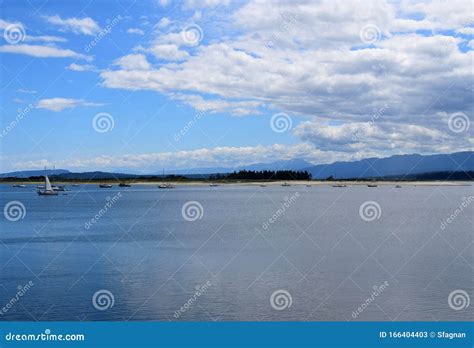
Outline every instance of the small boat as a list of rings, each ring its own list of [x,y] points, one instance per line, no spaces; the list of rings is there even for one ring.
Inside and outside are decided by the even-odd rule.
[[[212,183],[208,185],[211,187],[217,187],[221,185],[218,184]]]
[[[160,189],[171,189],[176,187],[170,184],[167,184],[163,183],[165,184],[161,184],[157,187]]]
[[[112,188],[112,185],[110,184],[100,184],[99,187],[102,188]]]
[[[37,189],[45,189],[45,185],[37,185]]]
[[[261,187],[267,187],[265,186],[267,185],[263,184],[258,185]]]
[[[347,187],[347,186],[346,184],[336,183],[338,184],[333,184],[332,187],[341,188]]]
[[[45,182],[44,189],[41,189],[37,191],[38,195],[50,196],[57,195],[58,195],[58,192],[54,191],[50,182],[48,176],[45,175]]]
[[[127,183],[121,182],[119,185],[119,187],[131,187],[131,185]]]
[[[55,191],[65,191],[65,190],[64,186],[60,186],[52,185],[52,190]]]
[[[372,187],[370,188],[377,187],[379,186],[376,184],[368,184],[367,187]]]
[[[308,184],[307,183],[306,187],[312,187],[312,185]]]
[[[78,184],[73,184],[70,186],[75,187],[81,186]]]
[[[284,183],[280,186],[287,187],[292,186],[288,183],[286,182]]]
[[[396,185],[395,188],[402,188],[402,186],[400,185]]]
[[[14,186],[12,187],[20,188],[24,188],[27,186],[24,184],[15,184],[11,186]]]

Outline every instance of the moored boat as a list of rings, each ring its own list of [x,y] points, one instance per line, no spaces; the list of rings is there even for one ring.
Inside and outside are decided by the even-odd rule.
[[[37,191],[38,195],[49,196],[58,195],[58,192],[54,191],[47,175],[45,175],[45,182],[44,189],[40,189]]]
[[[100,184],[99,187],[102,188],[112,188],[112,185],[110,184]]]

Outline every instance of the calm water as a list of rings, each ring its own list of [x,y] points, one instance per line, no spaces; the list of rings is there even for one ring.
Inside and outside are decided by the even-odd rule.
[[[11,222],[2,215],[0,230],[0,306],[6,306],[17,294],[19,285],[34,284],[0,316],[0,320],[308,320],[472,320],[474,304],[459,311],[449,308],[448,297],[453,290],[465,290],[473,301],[473,204],[467,206],[443,229],[440,224],[458,209],[466,198],[474,194],[472,186],[444,187],[405,186],[398,190],[392,186],[373,188],[358,185],[340,189],[324,186],[261,187],[257,186],[181,187],[171,190],[159,190],[155,186],[135,185],[130,188],[99,189],[96,185],[83,185],[57,197],[41,197],[35,194],[33,185],[23,189],[1,185],[1,207],[12,201],[20,201],[26,209],[25,218]],[[364,222],[359,213],[360,205],[372,200],[380,206],[379,219]],[[95,309],[92,299],[95,293],[107,289],[113,296],[113,306],[104,310]],[[183,204],[196,200],[201,206],[202,218],[192,221],[184,220],[182,213]],[[271,295],[278,290],[285,290],[286,302],[276,302],[285,309],[277,310],[272,307]],[[371,297],[367,306],[359,313],[353,313]],[[373,288],[387,284],[375,297]],[[104,213],[99,213],[108,202],[111,207]],[[196,296],[196,286],[203,290]]]

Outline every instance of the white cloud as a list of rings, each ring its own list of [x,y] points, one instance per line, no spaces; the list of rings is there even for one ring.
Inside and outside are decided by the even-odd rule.
[[[96,69],[94,65],[87,64],[83,64],[71,63],[66,69],[74,71],[82,72],[85,71],[95,71]]]
[[[74,58],[88,60],[88,61],[92,59],[92,57],[77,53],[69,49],[63,49],[51,46],[46,46],[23,44],[18,44],[14,45],[6,45],[0,46],[0,52],[22,54],[37,57],[45,58],[49,57],[62,58]]]
[[[55,161],[55,166],[63,166],[75,170],[112,170],[120,168],[126,168],[137,172],[152,173],[161,172],[161,168],[178,169],[213,167],[228,167],[271,162],[278,160],[287,160],[295,158],[302,158],[315,163],[326,163],[335,157],[341,160],[359,159],[360,158],[345,153],[323,152],[308,144],[289,145],[275,144],[266,146],[220,147],[195,149],[196,150],[137,154],[129,154],[118,156],[98,156],[94,158],[71,158]],[[23,161],[14,163],[14,168],[42,168],[51,164],[46,158],[32,161]]]
[[[171,60],[172,61],[182,60],[189,56],[188,52],[179,49],[178,45],[170,44],[157,44],[148,49],[147,51],[152,53],[157,59]]]
[[[118,59],[114,62],[114,65],[120,66],[122,69],[132,71],[142,71],[149,70],[151,67],[150,63],[147,60],[145,55],[141,54],[129,54],[131,55],[124,56]]]
[[[99,26],[93,19],[89,17],[83,18],[75,18],[75,17],[63,19],[57,15],[51,16],[46,17],[47,22],[60,27],[61,30],[66,31],[72,32],[76,34],[93,35],[97,34],[100,30]]]
[[[144,31],[142,29],[136,28],[129,28],[126,32],[129,34],[144,35]]]
[[[32,36],[26,35],[25,40],[25,41],[29,41],[33,42],[37,41],[38,42],[67,42],[67,39],[61,37],[53,36]]]
[[[295,135],[324,149],[358,154],[370,152],[371,141],[377,141],[381,146],[372,145],[379,151],[442,151],[464,149],[470,142],[464,137],[455,138],[447,131],[446,114],[457,112],[471,114],[474,106],[471,82],[474,76],[472,68],[473,52],[461,50],[460,45],[466,42],[463,37],[447,33],[470,34],[470,11],[466,11],[466,2],[406,3],[396,4],[383,1],[351,2],[343,1],[300,1],[296,2],[274,1],[249,1],[225,16],[230,34],[216,37],[193,48],[185,47],[178,26],[171,25],[168,33],[160,33],[149,46],[139,49],[145,54],[153,54],[156,58],[169,60],[145,71],[111,68],[102,72],[103,85],[110,88],[154,90],[208,112],[228,112],[236,115],[255,114],[264,107],[269,113],[284,112],[294,117]],[[349,140],[346,133],[356,132],[369,123],[375,111],[388,104],[383,120],[372,127],[378,133],[356,141]],[[375,29],[373,40],[369,45],[363,31],[369,25]],[[302,117],[310,123],[297,124]],[[436,144],[437,137],[446,143]],[[421,34],[421,28],[431,32]],[[471,40],[467,46],[473,48]]]
[[[184,4],[184,8],[189,9],[195,9],[210,8],[220,6],[225,6],[229,5],[230,1],[231,0],[186,0]]]
[[[83,100],[66,98],[51,98],[49,99],[43,99],[39,100],[36,106],[39,109],[44,109],[53,111],[58,112],[68,108],[74,108],[78,106],[100,106],[104,104],[97,103],[87,102]]]
[[[164,17],[158,22],[157,27],[162,28],[164,28],[168,26],[171,22],[170,18]]]

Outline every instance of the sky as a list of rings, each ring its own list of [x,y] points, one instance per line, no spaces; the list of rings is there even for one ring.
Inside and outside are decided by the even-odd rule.
[[[141,173],[154,173],[173,169],[234,166],[299,158],[315,164],[412,153],[431,154],[472,150],[474,20],[472,1],[308,1],[150,0],[48,1],[0,0],[0,84],[0,168],[1,172],[57,167],[76,171],[113,170]]]

